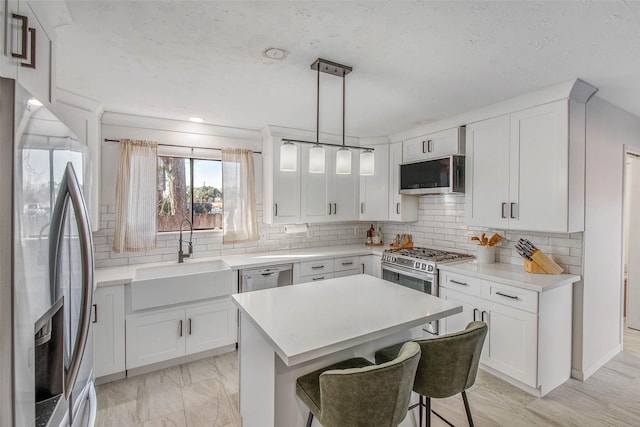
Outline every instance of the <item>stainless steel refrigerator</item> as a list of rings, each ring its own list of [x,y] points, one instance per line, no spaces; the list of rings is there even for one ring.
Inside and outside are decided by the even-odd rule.
[[[92,427],[95,421],[96,400],[92,377],[93,363],[92,334],[90,317],[93,292],[93,250],[89,218],[84,200],[89,198],[90,158],[88,148],[59,120],[14,80],[0,78],[0,426],[65,426]]]

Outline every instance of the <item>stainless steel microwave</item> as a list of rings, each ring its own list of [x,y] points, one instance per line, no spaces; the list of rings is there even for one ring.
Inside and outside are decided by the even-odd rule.
[[[465,189],[465,157],[456,155],[437,159],[408,163],[400,164],[400,193],[417,195],[426,194],[464,193]]]

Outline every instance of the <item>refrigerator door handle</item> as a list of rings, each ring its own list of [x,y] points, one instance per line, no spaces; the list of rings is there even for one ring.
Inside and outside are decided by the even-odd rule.
[[[82,300],[79,319],[78,332],[70,358],[69,366],[65,376],[64,394],[68,400],[76,381],[84,353],[91,320],[91,312],[93,289],[93,271],[94,267],[92,237],[88,214],[80,185],[77,178],[72,163],[68,162],[62,178],[51,221],[49,241],[50,245],[50,283],[52,296],[55,297],[55,289],[60,261],[59,257],[64,235],[63,230],[66,209],[70,201],[76,215],[82,262]]]

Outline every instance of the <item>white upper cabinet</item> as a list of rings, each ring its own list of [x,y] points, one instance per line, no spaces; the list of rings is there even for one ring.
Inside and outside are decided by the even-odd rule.
[[[390,145],[389,154],[389,163],[390,167],[389,174],[389,194],[388,217],[389,221],[417,221],[418,217],[418,203],[419,197],[412,195],[403,195],[399,193],[400,181],[400,165],[403,160],[403,142],[397,142]]]
[[[263,165],[264,175],[264,182],[263,203],[264,203],[263,218],[264,222],[270,224],[277,224],[300,223],[301,209],[300,189],[301,153],[300,146],[298,145],[297,167],[295,171],[280,171],[280,148],[283,144],[281,138],[274,138],[274,140],[264,144],[263,147],[264,161]]]
[[[42,10],[38,16],[32,5],[26,1],[11,0],[2,5],[2,21],[3,49],[0,62],[0,71],[3,76],[15,79],[40,101],[49,105],[54,101],[55,75],[55,34],[53,30],[46,22]]]
[[[351,150],[352,160],[351,174],[336,174],[336,154],[339,148],[337,147],[325,147],[327,159],[326,165],[328,166],[326,171],[329,175],[329,189],[330,199],[329,201],[332,205],[332,212],[329,219],[332,221],[352,221],[358,219],[359,195],[359,186],[360,182],[359,167],[359,150]]]
[[[410,139],[403,142],[403,149],[402,162],[408,162],[432,159],[452,155],[464,154],[465,148],[465,134],[463,126],[442,131]]]
[[[390,179],[389,170],[390,168],[389,145],[376,145],[374,152],[375,158],[374,167],[375,165],[374,175],[360,177],[360,199],[359,220],[380,221],[388,220],[389,216],[389,191]]]
[[[495,118],[467,125],[466,190],[466,221],[468,225],[524,230],[554,232],[574,232],[583,230],[583,200],[580,196],[571,197],[569,192],[580,192],[584,187],[584,179],[578,176],[584,169],[577,166],[584,163],[584,139],[569,138],[569,107],[577,109],[573,119],[575,125],[580,121],[584,127],[584,104],[577,104],[565,99]],[[570,167],[574,161],[576,167]]]

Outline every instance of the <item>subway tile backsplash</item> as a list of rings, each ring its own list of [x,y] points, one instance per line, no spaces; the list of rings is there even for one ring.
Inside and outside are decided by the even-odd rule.
[[[442,195],[438,196],[421,196],[419,202],[419,220],[411,223],[381,222],[373,225],[382,227],[384,243],[388,244],[396,234],[408,233],[413,235],[415,245],[462,252],[475,255],[477,245],[471,242],[470,237],[485,232],[489,235],[497,231],[504,239],[497,247],[497,261],[514,264],[523,264],[523,260],[515,250],[514,245],[522,237],[528,239],[570,273],[581,274],[582,264],[582,233],[565,234],[499,230],[479,227],[467,227],[464,222],[465,212],[464,195]],[[283,225],[270,225],[262,223],[262,206],[258,205],[258,218],[260,239],[256,242],[239,244],[223,244],[221,232],[196,232],[193,236],[194,258],[211,257],[226,255],[319,247],[361,244],[365,241],[370,222],[352,222],[321,224],[311,224],[309,234],[285,234]],[[97,268],[177,260],[178,242],[178,233],[162,233],[158,235],[157,248],[144,252],[131,252],[116,254],[112,250],[115,220],[115,205],[102,205],[101,210],[101,229],[94,233],[95,263]]]
[[[223,244],[221,231],[207,231],[193,232],[193,257],[198,258],[240,254],[246,253],[345,245],[362,244],[366,238],[366,231],[371,224],[359,222],[351,222],[324,224],[311,224],[309,233],[295,234],[285,234],[283,225],[270,225],[262,223],[262,206],[258,205],[258,223],[260,239],[256,242],[237,244]],[[178,233],[162,233],[158,234],[156,249],[142,252],[134,252],[116,253],[112,251],[115,222],[115,205],[102,205],[101,210],[101,229],[93,234],[95,257],[95,264],[97,268],[109,267],[166,261],[177,261],[179,238]],[[188,230],[185,235],[188,239]]]
[[[475,255],[477,244],[470,240],[471,236],[486,233],[490,236],[495,231],[504,238],[496,249],[496,261],[506,263],[523,265],[524,261],[517,253],[514,246],[521,237],[532,241],[536,246],[564,268],[566,273],[581,274],[582,264],[582,245],[583,237],[582,233],[561,234],[520,231],[510,231],[477,227],[469,227],[465,225],[465,195],[441,195],[439,196],[421,196],[419,200],[419,220],[411,223],[384,222],[382,225],[385,242],[392,240],[396,234],[412,234],[415,246],[423,246],[446,250],[461,252]]]

